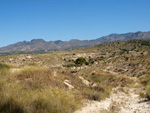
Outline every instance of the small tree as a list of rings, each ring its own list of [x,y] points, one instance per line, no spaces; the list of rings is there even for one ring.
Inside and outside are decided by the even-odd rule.
[[[75,60],[75,64],[78,65],[82,66],[86,61],[85,58],[81,57],[80,57]]]

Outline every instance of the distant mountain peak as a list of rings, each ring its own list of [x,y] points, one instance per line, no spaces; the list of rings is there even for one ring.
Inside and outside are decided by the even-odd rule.
[[[47,42],[43,39],[32,39],[31,42]]]
[[[55,44],[59,44],[63,42],[64,41],[58,40],[54,41]]]
[[[134,39],[150,39],[150,32],[145,32],[137,31],[139,32],[131,33],[133,32],[121,34],[114,33],[107,36],[104,36],[100,38],[93,40],[82,40],[82,41],[77,39],[73,39],[69,41],[60,41],[62,40],[52,41],[46,42],[45,40],[41,39],[34,39],[29,42],[27,41],[19,42],[15,44],[9,45],[5,47],[0,48],[0,54],[7,53],[18,53],[23,52],[25,53],[30,52],[34,52],[46,50],[50,51],[53,50],[58,50],[74,48],[81,47],[85,47],[94,46],[94,45],[106,42],[117,41],[117,40],[124,41]]]

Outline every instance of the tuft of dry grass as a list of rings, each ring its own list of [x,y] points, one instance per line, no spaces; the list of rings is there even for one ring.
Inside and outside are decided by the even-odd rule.
[[[57,80],[58,78],[53,77],[53,70],[49,69],[45,66],[41,67],[37,66],[27,66],[22,69],[18,72],[14,73],[11,73],[11,76],[5,76],[4,78],[0,77],[0,112],[3,113],[71,113],[80,107],[81,103],[80,101],[82,97],[81,95],[80,97],[79,92],[66,90],[63,86],[63,82],[61,80]]]
[[[32,90],[26,89],[25,90],[23,85],[22,88],[20,84],[10,84],[12,85],[8,87],[7,85],[5,88],[6,90],[3,89],[3,91],[0,95],[1,96],[0,101],[0,112],[3,113],[40,113],[38,112],[47,113],[70,113],[74,111],[74,110],[78,108],[79,102],[73,93],[68,91],[57,89],[52,89],[48,88],[34,91]],[[16,86],[19,85],[19,87]]]
[[[4,64],[0,64],[0,77],[3,78],[9,74],[9,69],[12,68],[8,65]]]
[[[29,87],[32,89],[44,88],[44,87],[48,86],[58,88],[62,88],[64,87],[63,84],[62,80],[55,77],[54,74],[54,70],[46,67],[44,66],[27,66],[23,68],[18,72],[14,74],[14,75],[10,77],[10,79],[15,81],[17,80],[24,83]],[[60,72],[56,73],[60,76],[61,74]]]

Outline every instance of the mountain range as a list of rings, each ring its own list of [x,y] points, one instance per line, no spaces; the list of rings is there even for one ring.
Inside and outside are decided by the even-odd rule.
[[[45,40],[41,39],[34,39],[30,41],[26,41],[20,42],[13,44],[9,45],[5,47],[0,48],[0,54],[4,54],[21,53],[39,52],[46,51],[58,50],[71,49],[79,47],[88,47],[96,45],[101,43],[115,41],[119,40],[122,41],[130,40],[135,39],[150,39],[150,32],[143,32],[140,31],[133,33],[117,34],[109,34],[111,35],[101,37],[97,39],[91,40],[83,40],[73,39],[69,41],[60,41],[62,40],[52,41],[46,42]]]

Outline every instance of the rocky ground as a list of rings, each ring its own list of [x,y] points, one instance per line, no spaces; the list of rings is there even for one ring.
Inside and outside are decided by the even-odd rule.
[[[144,99],[141,99],[138,94],[137,95],[134,91],[137,89],[130,89],[129,92],[129,94],[127,94],[123,92],[117,91],[115,89],[115,92],[111,97],[106,99],[106,100],[98,102],[99,101],[90,101],[86,102],[85,107],[84,107],[80,110],[79,110],[74,113],[106,113],[104,112],[109,113],[150,113],[150,102]]]
[[[85,107],[75,112],[76,113],[150,113],[150,102],[143,98],[140,98],[139,93],[143,90],[140,88],[126,88],[118,89],[122,87],[118,87],[114,89],[113,88],[113,92],[110,98],[105,99],[107,100],[99,101],[89,101],[85,103]]]

